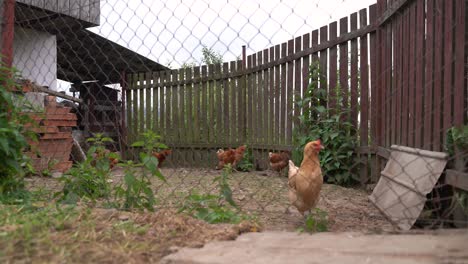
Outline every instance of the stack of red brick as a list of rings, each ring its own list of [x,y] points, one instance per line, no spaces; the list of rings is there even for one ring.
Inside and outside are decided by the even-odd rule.
[[[31,149],[27,153],[32,159],[32,164],[36,171],[41,171],[47,169],[54,171],[65,171],[72,167],[72,162],[70,156],[73,143],[72,134],[72,127],[77,126],[77,118],[76,114],[70,112],[71,108],[57,105],[55,96],[45,96],[45,113],[31,113],[30,115],[34,122],[30,127],[32,131],[36,132],[38,136],[38,141],[30,141]]]

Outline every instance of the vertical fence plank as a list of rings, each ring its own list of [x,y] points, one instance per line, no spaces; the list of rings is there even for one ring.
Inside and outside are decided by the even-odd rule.
[[[194,106],[193,79],[193,68],[190,67],[186,69],[186,81],[189,81],[188,82],[185,88],[186,91],[185,94],[187,105],[187,112],[185,117],[186,119],[186,125],[187,131],[186,131],[188,139],[187,140],[188,142],[193,143],[194,141]]]
[[[236,78],[232,78],[231,81],[231,109],[230,113],[231,119],[231,132],[233,136],[230,144],[237,144],[241,141],[239,137],[241,132],[240,127],[239,127],[237,122],[239,122],[240,118],[240,112],[237,111],[237,107],[239,103],[238,101],[240,96],[241,88],[242,87],[238,84],[240,80]],[[240,67],[238,68],[239,63],[234,62],[236,61],[231,61],[231,72],[235,72],[239,69],[241,69]]]
[[[223,90],[222,83],[223,83],[222,79],[219,79],[221,74],[221,64],[214,65],[215,69],[214,77],[216,80],[214,83],[215,95],[216,97],[214,101],[213,110],[215,112],[216,120],[216,127],[213,133],[216,139],[216,142],[219,144],[225,143],[225,137],[223,125],[223,112],[227,110],[223,108],[223,97],[222,99]]]
[[[392,54],[392,34],[393,20],[391,23],[387,23],[386,26],[386,54],[385,78],[386,86],[386,97],[387,99],[385,103],[386,111],[386,116],[385,118],[386,122],[385,126],[386,138],[386,146],[389,147],[392,143],[392,138],[393,130],[392,126],[395,115],[393,114],[394,110],[393,107],[396,99],[395,97],[394,88],[392,85],[393,63]],[[390,4],[387,5],[387,10],[391,8]],[[395,1],[390,1],[391,4]]]
[[[145,98],[144,100],[145,91],[144,87],[146,87],[144,84],[145,80],[145,76],[143,72],[138,75],[139,89],[139,102],[138,106],[139,124],[139,132],[137,136],[139,139],[141,132],[142,134],[145,130]]]
[[[409,20],[409,14],[408,10],[405,10],[402,16],[402,21],[403,25],[402,30],[402,61],[403,65],[402,66],[403,70],[402,75],[402,108],[401,117],[400,115],[402,125],[401,132],[401,145],[407,145],[408,139],[408,110],[409,112],[408,103],[409,99],[408,96],[409,74],[409,24],[408,26]]]
[[[302,71],[301,64],[301,60],[300,58],[295,60],[294,71],[294,89],[293,104],[294,112],[292,116],[293,116],[293,121],[294,129],[296,129],[299,125],[299,116],[301,115],[300,110],[298,106],[295,102],[299,100],[302,95],[301,90],[301,83],[302,85],[301,79]],[[301,36],[295,38],[295,51],[293,52],[297,53],[301,51],[302,40]]]
[[[358,44],[357,39],[351,39],[351,69],[350,75],[351,73],[350,84],[350,105],[351,109],[350,114],[351,118],[351,122],[356,129],[358,129],[357,125],[358,115],[358,110],[359,112],[358,105]],[[350,17],[350,28],[351,32],[357,30],[357,13],[352,13]]]
[[[274,79],[275,75],[274,71],[274,67],[269,68],[269,92],[268,96],[269,102],[268,100],[269,110],[269,118],[268,122],[269,126],[268,139],[268,143],[271,147],[274,143],[274,123],[276,122],[275,118],[274,107],[274,99],[275,91],[274,87],[275,81]],[[275,61],[274,58],[274,47],[272,46],[269,50],[269,57],[271,62]]]
[[[303,57],[302,76],[302,90],[303,88],[302,96],[304,97],[308,88],[309,84],[309,75],[310,59],[310,55],[308,55]],[[310,40],[310,33],[308,33],[302,36],[303,41],[302,42],[303,50],[307,50],[311,47]],[[303,106],[306,111],[310,111],[310,104],[308,104]]]
[[[208,73],[207,66],[203,65],[201,69],[202,73],[202,79],[203,79],[200,90],[201,94],[201,109],[200,113],[201,127],[200,136],[201,134],[201,142],[206,143],[210,142],[208,126],[209,124],[208,120],[209,116],[208,109],[208,101],[209,85],[207,80],[208,78]],[[203,166],[208,164],[207,153],[201,150],[200,158],[203,162]]]
[[[287,104],[286,95],[287,91],[286,82],[286,72],[287,66],[284,62],[282,65],[281,63],[281,86],[280,111],[280,128],[281,142],[282,144],[286,144],[287,140],[286,139],[286,128]],[[287,45],[286,43],[282,43],[281,48],[281,58],[285,58],[287,53]]]
[[[127,131],[126,136],[127,134],[126,142],[127,146],[130,146],[130,142],[134,141],[133,140],[133,125],[132,106],[133,103],[132,98],[133,80],[133,75],[128,74],[126,78],[127,82],[125,94],[126,96],[126,120],[127,128],[126,126]]]
[[[258,115],[259,117],[258,103],[259,99],[258,98],[258,85],[259,87],[257,76],[257,72],[253,72],[251,79],[252,97],[252,113],[251,111],[252,119],[252,127],[251,140],[253,145],[256,145],[258,142],[258,124],[259,120]],[[257,53],[255,53],[252,57],[252,68],[255,68],[257,65]]]
[[[460,126],[464,124],[466,119],[465,114],[467,110],[466,99],[468,96],[466,93],[466,78],[465,73],[467,67],[466,62],[467,64],[466,58],[467,54],[466,45],[467,27],[466,23],[467,19],[467,5],[466,0],[455,0],[456,7],[455,10],[455,46],[454,59],[455,57],[454,66],[454,74],[455,78],[454,83],[454,118],[453,122],[455,126]]]
[[[409,100],[408,105],[409,109],[408,114],[409,114],[408,133],[408,146],[414,147],[415,117],[415,106],[416,102],[415,97],[416,96],[415,77],[416,70],[415,69],[416,64],[415,50],[416,38],[415,34],[416,30],[416,7],[414,2],[409,6],[410,10],[409,16],[410,20],[409,23],[410,27],[409,32],[410,32],[409,55],[409,87],[408,85],[409,91],[408,96]]]
[[[434,6],[435,21],[434,50],[435,51],[434,58],[434,95],[434,105],[432,109],[433,117],[433,133],[433,150],[438,151],[441,149],[441,142],[442,102],[442,88],[443,54],[445,53],[443,49],[443,41],[444,43],[443,34],[443,1],[434,1],[435,5]]]
[[[223,118],[224,144],[232,144],[232,140],[231,135],[233,136],[237,135],[233,124],[235,124],[235,112],[232,110],[235,109],[235,96],[233,87],[230,87],[229,82],[229,78],[227,77],[229,73],[229,63],[223,63],[223,75],[226,77],[223,77]],[[235,64],[231,61],[231,65]],[[229,107],[231,103],[232,107]],[[232,71],[232,66],[231,69]]]
[[[342,101],[342,105],[344,109],[347,109],[349,104],[348,103],[348,41],[339,45],[339,75],[340,73],[339,80],[339,84],[341,93]],[[340,36],[344,35],[344,34],[348,33],[348,17],[340,18]],[[342,119],[348,120],[350,114],[346,113]]]
[[[254,109],[253,104],[253,75],[251,72],[247,77],[247,141],[249,145],[253,144],[253,135],[252,137],[253,131],[253,113]],[[247,69],[251,69],[253,64],[252,59],[252,55],[248,55],[250,56],[247,56]]]
[[[214,143],[216,142],[216,138],[214,134],[215,129],[219,126],[215,123],[216,121],[214,103],[215,105],[215,83],[214,78],[215,72],[214,64],[210,64],[209,66],[208,64],[208,80],[209,78],[208,85],[208,125],[208,135],[209,143]]]
[[[153,121],[152,119],[153,125],[153,131],[158,134],[160,134],[160,130],[161,130],[160,126],[159,105],[159,100],[160,82],[159,78],[160,74],[159,72],[154,72],[152,73],[153,85],[153,95],[152,99],[153,103],[152,102],[153,110]]]
[[[201,117],[202,106],[200,103],[200,95],[203,88],[201,85],[200,76],[200,66],[196,66],[193,70],[194,78],[195,79],[193,88],[194,108],[193,117],[194,131],[193,135],[194,139],[193,142],[197,144],[197,143],[201,143],[201,139],[200,132],[202,126],[201,123]],[[194,165],[197,167],[201,166],[202,162],[201,151],[200,149],[191,149],[195,152],[193,153],[194,161]]]
[[[287,62],[287,83],[288,83],[286,88],[287,90],[286,113],[286,120],[287,124],[286,128],[286,140],[287,144],[291,144],[292,140],[292,117],[293,119],[292,109],[294,86],[293,80],[294,74],[294,65],[292,61]],[[292,39],[288,41],[288,55],[292,55],[294,52],[294,39]]]
[[[327,89],[328,85],[328,73],[327,75],[328,67],[328,52],[325,48],[325,50],[320,51],[320,78],[321,86],[324,85],[324,87],[319,87],[322,89]],[[328,26],[324,26],[320,28],[320,43],[323,43],[328,41]],[[327,106],[326,102],[320,102],[320,104],[326,107],[328,107]]]
[[[159,86],[160,92],[160,99],[159,97],[160,103],[160,125],[161,129],[160,131],[160,135],[163,140],[165,140],[166,134],[167,125],[166,124],[166,106],[165,102],[167,94],[166,93],[165,86],[167,78],[166,72],[160,72],[160,88]]]
[[[267,144],[270,119],[269,116],[270,116],[268,104],[269,90],[269,72],[267,67],[263,71],[263,84],[261,87],[262,91],[263,91],[262,95],[263,113],[262,127],[261,132],[262,130],[263,139],[262,143],[263,145]],[[266,50],[263,50],[264,65],[268,63],[269,61],[269,56],[268,49],[264,49]],[[264,154],[262,151],[262,156],[263,158]]]
[[[402,109],[401,111],[402,99],[402,84],[401,80],[402,72],[402,60],[401,37],[401,32],[402,22],[401,24],[402,16],[398,14],[395,19],[394,44],[395,53],[394,54],[394,60],[395,64],[394,68],[394,72],[395,84],[394,82],[395,92],[396,106],[394,114],[396,123],[393,125],[394,129],[394,137],[393,142],[396,144],[401,144],[401,117]]]
[[[312,31],[312,35],[311,40],[312,47],[316,47],[318,45],[319,41],[319,29]],[[316,52],[311,55],[312,62],[315,66],[319,66],[320,65],[320,61],[319,54],[318,52]],[[312,99],[310,103],[311,106],[317,106],[318,102],[315,98],[312,98]],[[320,81],[316,79],[314,79],[316,80],[311,80],[315,82]],[[316,87],[314,88],[318,88],[320,87]]]
[[[140,119],[138,112],[138,106],[139,100],[138,102],[138,97],[139,89],[138,91],[139,85],[139,81],[138,83],[139,75],[134,73],[133,77],[133,81],[134,83],[132,92],[133,110],[133,121],[134,119],[133,128],[133,140],[137,140],[138,135],[139,131],[139,123]]]
[[[361,107],[360,124],[359,132],[360,134],[360,146],[368,146],[368,135],[369,124],[368,120],[369,100],[369,84],[368,61],[368,39],[366,35],[360,37],[360,86],[361,90],[360,99],[360,109]],[[360,157],[363,159],[363,165],[360,174],[361,184],[365,184],[369,180],[368,171],[368,157],[366,153]],[[359,11],[360,19],[360,28],[367,26],[367,9],[363,9]]]
[[[178,86],[179,76],[179,70],[173,70],[172,73],[171,98],[172,100],[170,101],[171,107],[171,128],[172,126],[171,135],[171,143],[173,144],[178,142],[180,137],[179,138],[180,133],[179,120],[179,110],[177,106],[179,101],[178,94],[179,90]],[[178,153],[173,153],[172,157],[176,160],[177,154]]]
[[[452,123],[452,109],[453,105],[452,98],[454,89],[452,79],[453,71],[452,64],[454,60],[453,55],[453,46],[454,40],[453,35],[455,27],[454,28],[453,0],[444,1],[444,41],[445,45],[444,45],[443,84],[443,114],[442,121],[443,119],[442,134],[442,142],[445,142],[446,136],[446,131],[451,127]]]
[[[377,32],[371,32],[369,37],[370,39],[370,64],[371,76],[370,80],[371,90],[371,104],[370,109],[373,111],[370,111],[371,119],[371,143],[374,148],[378,146],[377,137],[378,139],[377,127],[379,115],[378,107],[379,107],[378,103],[377,70],[378,55],[377,50],[378,50],[377,43]],[[380,176],[380,158],[374,155],[372,159],[371,166],[371,182],[377,182]],[[375,24],[377,17],[377,5],[375,4],[369,7],[369,12],[370,24]]]
[[[426,68],[424,89],[425,91],[424,102],[424,117],[423,132],[424,130],[423,148],[427,150],[432,150],[432,137],[433,133],[432,124],[433,116],[432,112],[433,106],[433,88],[434,74],[433,76],[434,58],[433,56],[434,52],[434,0],[427,0],[426,17],[427,28],[426,41],[426,51],[428,55],[425,59],[426,59]]]
[[[391,89],[387,85],[386,78],[388,69],[387,54],[387,49],[390,47],[387,47],[387,24],[383,25],[380,33],[381,57],[380,79],[381,95],[381,99],[380,101],[382,117],[380,120],[381,124],[381,128],[382,134],[381,133],[382,141],[382,146],[387,147],[387,143],[386,139],[387,133],[387,128],[386,124],[387,118],[387,114],[386,112],[389,99],[388,95],[388,91]],[[386,11],[386,1],[382,1],[381,7],[380,12],[381,10],[380,16]]]
[[[337,113],[336,112],[336,107],[337,101],[336,103],[337,87],[337,45],[334,46],[330,48],[329,69],[330,73],[329,84],[329,108],[331,108],[331,114]],[[334,22],[329,24],[330,33],[329,38],[330,42],[336,39],[337,35],[337,22]]]
[[[166,107],[165,116],[165,130],[166,128],[165,135],[165,139],[168,143],[172,143],[172,134],[173,130],[172,125],[171,102],[172,98],[172,90],[171,86],[172,74],[170,70],[167,70],[165,76],[165,109]]]
[[[187,107],[186,108],[186,115],[184,116],[186,123],[186,135],[187,137],[186,142],[188,142],[189,146],[194,143],[194,131],[195,133],[194,124],[194,111],[193,107],[194,103],[193,84],[193,68],[188,67],[185,72],[185,78],[188,82],[185,88],[185,97]],[[191,166],[195,163],[194,156],[194,150],[190,148],[186,150],[186,156],[187,160],[186,161],[187,165]]]
[[[151,93],[152,87],[151,82],[152,76],[151,72],[148,72],[144,75],[146,75],[145,96],[145,116],[146,126],[145,131],[151,130],[153,124],[152,119],[153,121],[152,114],[152,107],[151,105],[152,101],[152,97]]]
[[[259,70],[257,74],[258,76],[258,81],[256,89],[257,91],[257,96],[258,100],[257,101],[258,117],[257,124],[258,122],[257,128],[257,132],[256,134],[258,138],[258,143],[263,145],[264,141],[264,122],[266,121],[264,117],[265,112],[263,106],[264,99],[263,101],[264,93],[263,95],[264,87],[264,82],[263,71]],[[260,51],[257,54],[258,61],[257,62],[257,66],[260,66],[259,67],[263,65],[263,53],[264,52]]]
[[[422,147],[423,132],[422,130],[423,118],[423,109],[424,87],[424,78],[423,80],[425,63],[424,58],[426,53],[424,49],[425,29],[425,20],[424,13],[425,5],[425,0],[417,0],[416,5],[416,32],[415,30],[416,38],[416,77],[416,94],[415,127],[415,145],[418,149]],[[449,51],[448,54],[452,54]]]
[[[199,144],[200,140],[200,114],[201,110],[200,99],[200,83],[202,83],[198,80],[200,77],[200,68],[201,67],[198,66],[194,67],[194,79],[196,80],[194,83],[193,91],[194,105],[193,122],[194,126],[194,142]]]
[[[280,133],[281,129],[280,108],[280,98],[281,88],[280,83],[281,85],[280,74],[280,66],[276,65],[274,70],[275,74],[274,94],[275,98],[274,99],[275,112],[274,125],[275,123],[274,136],[275,134],[274,140],[275,144],[279,145],[281,142],[281,137]],[[275,48],[275,61],[278,61],[280,57],[280,45],[276,45]]]
[[[180,84],[178,90],[178,95],[179,97],[178,104],[176,105],[178,109],[177,113],[179,117],[178,119],[179,129],[179,138],[178,143],[182,143],[185,145],[190,142],[189,139],[189,132],[186,126],[187,118],[186,119],[187,109],[187,105],[185,100],[187,87],[184,83],[186,79],[186,70],[189,68],[185,69],[183,69],[183,68],[179,70],[179,80]],[[185,159],[182,161],[185,162]],[[190,127],[191,131],[192,127]]]
[[[237,133],[236,142],[240,144],[246,144],[245,133],[246,129],[245,124],[245,117],[246,113],[245,108],[246,88],[245,84],[246,78],[245,74],[242,74],[241,77],[231,79],[231,88],[237,96],[236,104],[233,108],[232,114],[237,114]],[[231,71],[237,73],[244,70],[243,68],[244,62],[238,60],[236,65],[232,64]]]

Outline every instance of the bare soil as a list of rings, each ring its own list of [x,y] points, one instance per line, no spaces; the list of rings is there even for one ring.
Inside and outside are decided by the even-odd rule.
[[[162,173],[168,179],[166,184],[155,178],[153,185],[158,201],[157,212],[124,212],[113,209],[94,208],[90,209],[80,208],[80,215],[63,228],[51,230],[47,242],[35,241],[31,250],[16,248],[6,252],[5,256],[0,255],[1,262],[46,262],[50,263],[75,262],[132,263],[157,262],[164,256],[176,251],[181,247],[200,247],[207,242],[215,240],[233,240],[241,233],[268,230],[277,230],[294,231],[304,225],[304,218],[289,204],[287,196],[287,178],[269,171],[248,172],[236,172],[231,175],[229,181],[234,197],[243,213],[256,217],[256,222],[243,222],[237,225],[227,224],[210,224],[176,212],[184,198],[192,192],[205,193],[214,193],[218,191],[213,180],[222,172],[213,170],[163,168]],[[379,233],[393,230],[391,225],[367,199],[368,193],[364,190],[324,184],[318,207],[328,213],[328,229],[333,232],[356,231]],[[33,190],[52,193],[61,189],[61,183],[56,178],[33,177],[27,179],[28,187]],[[114,184],[119,184],[123,176],[123,171],[117,168],[113,173],[112,180]],[[21,244],[23,239],[19,237],[2,242]],[[0,247],[3,239],[0,236]]]

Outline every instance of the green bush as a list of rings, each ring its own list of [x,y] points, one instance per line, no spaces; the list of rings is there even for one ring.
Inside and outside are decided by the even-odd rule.
[[[184,212],[194,217],[205,221],[209,223],[238,223],[243,220],[250,218],[240,213],[237,205],[232,197],[232,191],[227,180],[232,171],[231,165],[226,165],[221,176],[215,178],[213,181],[217,183],[219,191],[218,195],[210,194],[203,194],[193,193],[187,197],[179,209],[179,213]]]
[[[74,204],[83,198],[88,199],[93,202],[98,198],[109,197],[111,191],[111,187],[109,182],[111,169],[110,165],[111,163],[110,158],[119,158],[116,153],[112,153],[105,148],[104,146],[106,142],[112,142],[112,138],[104,137],[100,134],[97,134],[96,137],[86,140],[92,144],[92,145],[87,152],[86,160],[81,163],[76,164],[59,179],[64,182],[63,190],[55,195],[59,200],[61,202]]]
[[[118,165],[125,168],[125,169],[123,182],[114,188],[114,206],[124,210],[137,209],[146,209],[153,212],[156,199],[151,186],[151,178],[156,177],[165,182],[167,181],[158,168],[158,159],[152,155],[156,151],[169,148],[166,145],[160,142],[161,137],[152,131],[148,131],[142,134],[142,140],[132,144],[132,147],[142,147],[144,151],[139,153],[140,163],[135,163],[132,161],[127,161],[127,163],[121,163]]]
[[[353,155],[356,145],[355,127],[345,118],[345,114],[349,113],[350,109],[344,107],[343,100],[339,87],[335,87],[337,95],[335,99],[336,105],[335,109],[325,107],[330,98],[326,88],[326,83],[321,81],[319,65],[315,63],[310,66],[309,77],[311,81],[303,97],[295,101],[302,113],[299,117],[299,126],[294,132],[294,142],[295,148],[293,152],[293,159],[296,164],[300,164],[302,160],[304,146],[309,142],[320,138],[325,149],[321,151],[319,156],[323,174],[327,182],[342,185],[348,185],[356,182],[356,177],[353,172],[354,159]]]

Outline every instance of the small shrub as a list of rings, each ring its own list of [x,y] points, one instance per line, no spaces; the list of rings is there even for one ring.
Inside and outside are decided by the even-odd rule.
[[[31,119],[21,112],[33,107],[21,95],[12,93],[11,90],[18,87],[14,80],[15,70],[5,67],[0,62],[0,158],[0,198],[3,202],[10,201],[21,200],[27,192],[25,191],[23,177],[31,168],[28,157],[23,153],[28,147],[27,139],[35,139],[34,135],[25,128],[26,124],[31,123]]]
[[[232,171],[231,165],[226,165],[221,176],[215,178],[213,181],[217,183],[219,190],[218,195],[193,193],[186,198],[179,210],[179,213],[184,212],[194,217],[205,221],[209,223],[238,223],[243,220],[250,219],[249,217],[240,213],[237,205],[232,197],[232,191],[227,180]]]
[[[167,181],[158,168],[158,159],[151,154],[156,151],[169,148],[166,145],[160,142],[160,136],[151,131],[149,131],[142,134],[143,138],[141,141],[136,142],[131,146],[136,147],[143,147],[144,151],[139,154],[140,160],[139,164],[132,161],[127,161],[127,163],[121,163],[118,165],[125,168],[123,183],[114,188],[114,203],[117,207],[125,210],[136,209],[146,209],[150,211],[154,211],[154,206],[156,202],[155,196],[151,188],[151,178],[156,177],[165,182]]]
[[[349,113],[349,109],[345,108],[343,105],[341,94],[338,86],[336,93],[336,109],[331,109],[324,106],[328,101],[326,86],[324,82],[319,81],[320,71],[317,63],[310,66],[310,72],[309,77],[311,81],[303,97],[294,103],[300,108],[302,113],[299,119],[300,124],[299,128],[294,131],[294,143],[295,147],[292,157],[296,164],[300,164],[302,160],[304,146],[309,142],[320,138],[325,149],[321,151],[319,156],[323,174],[327,182],[342,185],[348,185],[356,182],[356,176],[353,172],[354,157],[353,155],[356,145],[355,129],[351,123],[344,118],[345,114]]]
[[[254,169],[253,158],[252,149],[247,146],[246,150],[244,153],[243,159],[237,164],[237,168],[238,170],[246,172],[251,171]]]
[[[102,136],[102,134],[97,134],[96,137],[86,140],[92,144],[92,145],[87,152],[86,159],[84,162],[76,164],[59,179],[64,182],[63,190],[55,195],[59,200],[61,202],[74,204],[83,198],[91,199],[90,201],[95,202],[97,198],[109,197],[111,191],[111,187],[109,182],[111,169],[110,165],[111,163],[110,158],[118,158],[117,153],[112,153],[105,148],[104,146],[106,142],[112,142],[112,139]]]
[[[328,231],[328,217],[326,212],[318,208],[315,208],[314,212],[311,214],[307,216],[304,227],[299,228],[298,231],[303,232],[308,232],[312,233],[319,232],[324,232]]]

